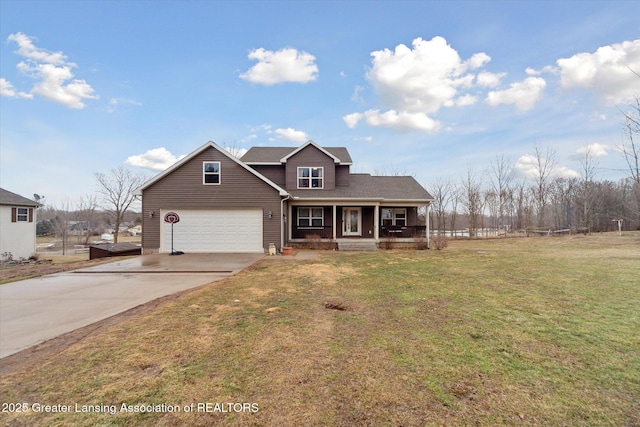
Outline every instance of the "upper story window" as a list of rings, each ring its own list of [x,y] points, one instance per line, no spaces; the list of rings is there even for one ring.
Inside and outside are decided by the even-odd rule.
[[[17,214],[16,218],[17,222],[28,222],[28,208],[17,208]]]
[[[382,208],[381,211],[382,226],[406,226],[407,222],[406,223],[407,218],[406,209],[402,208]]]
[[[33,208],[11,207],[11,222],[33,222]]]
[[[297,167],[298,188],[302,188],[321,189],[324,187],[324,167]]]
[[[220,162],[203,162],[203,184],[220,184]]]

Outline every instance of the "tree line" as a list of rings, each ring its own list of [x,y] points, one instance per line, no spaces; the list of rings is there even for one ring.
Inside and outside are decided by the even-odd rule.
[[[515,163],[503,155],[497,155],[483,172],[468,168],[467,174],[459,179],[439,179],[430,185],[430,191],[434,199],[430,214],[431,228],[435,233],[446,235],[457,229],[468,229],[468,237],[477,237],[488,229],[492,229],[494,234],[521,232],[526,234],[547,232],[595,232],[617,230],[619,221],[624,230],[640,229],[640,98],[636,97],[634,102],[621,112],[624,117],[624,141],[616,148],[625,164],[626,176],[618,181],[597,180],[598,159],[588,148],[580,162],[580,176],[571,178],[554,176],[558,160],[556,151],[550,147],[545,149],[535,147],[532,163],[531,176],[525,179],[516,179]]]

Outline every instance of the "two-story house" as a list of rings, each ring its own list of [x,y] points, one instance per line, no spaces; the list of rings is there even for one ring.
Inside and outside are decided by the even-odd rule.
[[[412,246],[415,242],[428,242],[428,222],[424,223],[432,197],[412,176],[375,176],[351,173],[352,159],[345,147],[322,147],[310,141],[299,147],[253,147],[239,160],[214,143],[209,142],[150,180],[138,189],[143,205],[143,248],[145,252],[169,252],[176,250],[187,252],[265,252],[272,242],[276,247],[304,245],[310,241],[321,242],[328,247],[345,248],[344,244],[355,241],[371,248],[390,243]],[[179,222],[172,224],[164,221],[168,212],[178,214]]]

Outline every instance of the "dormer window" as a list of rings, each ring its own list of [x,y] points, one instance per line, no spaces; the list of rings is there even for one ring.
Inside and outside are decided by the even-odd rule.
[[[324,186],[324,167],[297,167],[298,189],[322,189]]]

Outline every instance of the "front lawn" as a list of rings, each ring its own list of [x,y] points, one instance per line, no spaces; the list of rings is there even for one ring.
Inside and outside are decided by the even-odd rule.
[[[407,425],[639,425],[640,417],[640,233],[565,237],[453,242],[443,251],[382,251],[375,253],[327,253],[315,260],[290,262],[266,259],[234,277],[183,294],[142,313],[99,330],[40,363],[4,372],[0,381],[0,401],[3,405],[0,422],[10,425],[307,425],[312,426]]]

